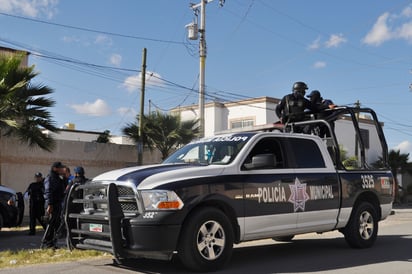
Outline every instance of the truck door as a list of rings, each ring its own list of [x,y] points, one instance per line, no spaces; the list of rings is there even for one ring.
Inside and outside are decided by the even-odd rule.
[[[266,136],[257,142],[250,151],[243,164],[240,171],[244,187],[244,196],[243,194],[245,208],[244,231],[244,240],[248,240],[285,234],[296,229],[297,216],[291,209],[291,205],[289,201],[289,185],[294,183],[293,169],[288,167],[285,153],[281,146],[281,138],[271,137]]]
[[[289,165],[294,167],[294,171],[295,176],[293,184],[289,184],[290,194],[288,201],[293,204],[293,212],[297,212],[297,233],[303,233],[306,231],[326,231],[332,229],[336,226],[340,205],[340,195],[339,178],[328,153],[326,150],[322,151],[315,140],[307,138],[288,138],[285,144],[289,154]]]

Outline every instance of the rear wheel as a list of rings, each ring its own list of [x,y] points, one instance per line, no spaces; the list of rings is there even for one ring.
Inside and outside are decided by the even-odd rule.
[[[214,208],[202,208],[189,217],[184,226],[181,234],[181,238],[178,250],[178,255],[183,265],[188,268],[197,271],[214,271],[222,267],[231,257],[233,246],[233,230],[230,222],[225,214],[219,210]]]
[[[378,228],[378,216],[375,209],[373,205],[367,202],[361,202],[354,210],[353,214],[344,230],[345,239],[350,246],[354,248],[367,248],[372,246],[376,240],[377,236]]]
[[[283,242],[287,242],[291,241],[294,237],[294,235],[290,235],[286,236],[282,236],[276,237],[271,238],[276,241]]]

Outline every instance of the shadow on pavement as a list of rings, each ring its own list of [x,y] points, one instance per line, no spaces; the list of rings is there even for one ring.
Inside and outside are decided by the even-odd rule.
[[[2,228],[0,232],[0,251],[4,251],[8,250],[15,251],[26,249],[36,249],[40,247],[41,240],[43,236],[44,230],[37,230],[36,235],[28,235],[29,229],[18,230],[12,229],[6,229]]]
[[[298,240],[288,243],[277,243],[261,246],[252,246],[235,248],[230,262],[224,269],[215,273],[302,273],[324,271],[340,269],[393,261],[410,261],[412,266],[411,256],[412,237],[400,235],[398,236],[379,236],[377,241],[373,247],[368,249],[353,249],[348,246],[343,238],[329,239],[306,239]],[[147,273],[190,273],[177,263],[141,259],[129,261],[126,265],[117,266],[113,265],[115,267]]]

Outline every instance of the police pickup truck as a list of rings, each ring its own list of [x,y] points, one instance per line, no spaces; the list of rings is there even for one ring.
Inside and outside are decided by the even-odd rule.
[[[157,165],[131,167],[107,172],[96,177],[91,182],[71,187],[68,197],[65,216],[68,233],[67,241],[70,248],[91,249],[110,252],[119,264],[134,258],[170,259],[176,256],[187,268],[198,271],[211,271],[221,268],[231,257],[233,245],[242,242],[268,238],[281,241],[290,241],[297,234],[338,230],[343,234],[349,246],[356,248],[367,248],[372,246],[377,238],[378,223],[391,213],[393,197],[393,177],[387,163],[387,147],[381,125],[372,109],[343,107],[330,111],[326,119],[305,121],[268,130],[231,133],[196,140],[178,150],[162,163]],[[309,129],[302,133],[296,133],[298,127]],[[323,137],[316,134],[321,127],[325,133]]]

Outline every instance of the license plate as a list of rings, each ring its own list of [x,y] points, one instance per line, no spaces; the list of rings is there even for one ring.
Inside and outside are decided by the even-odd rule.
[[[101,224],[90,224],[89,227],[89,231],[96,232],[102,232],[103,230],[103,225]]]

